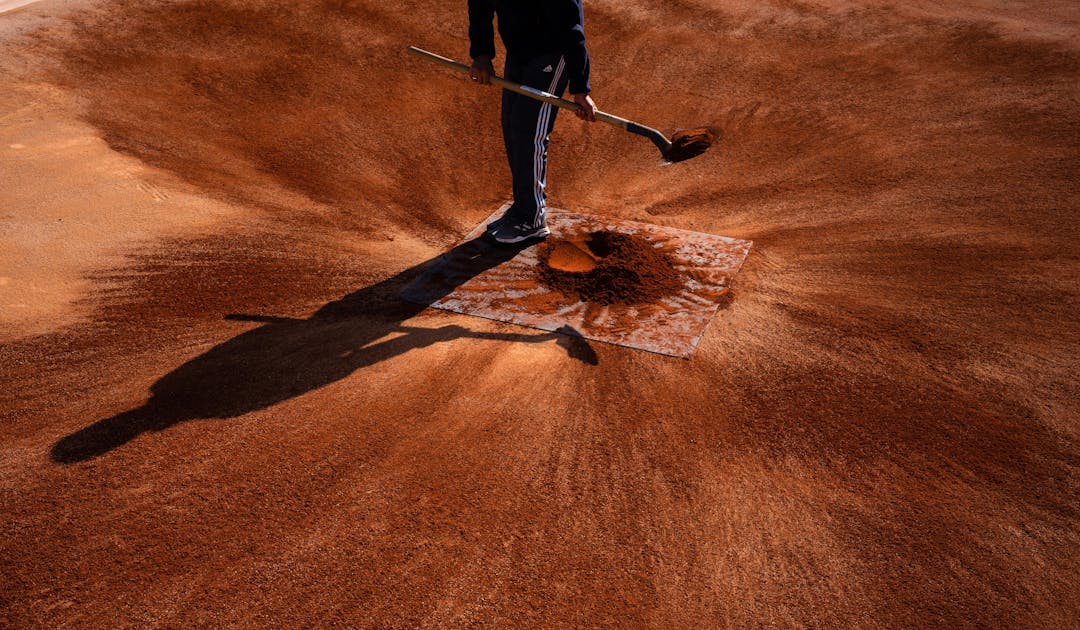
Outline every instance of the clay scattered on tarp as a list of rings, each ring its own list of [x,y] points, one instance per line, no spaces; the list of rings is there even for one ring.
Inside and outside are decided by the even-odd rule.
[[[680,292],[684,282],[672,257],[641,236],[604,231],[591,233],[581,241],[560,240],[546,243],[540,257],[539,277],[541,282],[550,288],[567,295],[577,295],[582,301],[600,304],[635,304],[651,302]]]

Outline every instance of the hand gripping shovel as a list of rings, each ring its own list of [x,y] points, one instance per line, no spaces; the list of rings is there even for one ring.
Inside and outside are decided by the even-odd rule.
[[[712,145],[716,138],[715,134],[709,128],[697,128],[676,132],[670,140],[659,131],[607,113],[596,111],[596,119],[649,139],[660,151],[666,162],[678,162],[700,155]],[[575,103],[537,89],[506,80],[492,75],[491,82],[505,89],[571,111],[577,111],[580,107]],[[469,72],[469,66],[427,51],[414,47],[409,47],[408,52],[412,54],[460,71]]]

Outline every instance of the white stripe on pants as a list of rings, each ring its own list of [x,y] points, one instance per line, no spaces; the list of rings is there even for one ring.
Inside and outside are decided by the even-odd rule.
[[[534,182],[534,197],[536,209],[533,218],[533,226],[539,225],[543,217],[545,209],[546,168],[545,153],[545,141],[547,137],[551,113],[554,107],[548,103],[544,103],[539,112],[534,142],[533,170]],[[551,94],[555,91],[565,67],[565,57],[560,57],[547,92]]]

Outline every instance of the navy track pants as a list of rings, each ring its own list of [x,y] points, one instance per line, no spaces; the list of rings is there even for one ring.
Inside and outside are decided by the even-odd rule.
[[[505,90],[502,94],[502,127],[506,151],[513,182],[513,203],[504,216],[513,222],[537,227],[545,221],[547,151],[558,108],[522,95]],[[567,87],[564,57],[557,53],[541,55],[521,62],[507,56],[504,68],[505,79],[561,96]]]

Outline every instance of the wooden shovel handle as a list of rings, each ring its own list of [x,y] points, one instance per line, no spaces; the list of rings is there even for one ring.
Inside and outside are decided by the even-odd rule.
[[[671,142],[658,130],[598,110],[595,115],[597,120],[604,122],[638,135],[648,138],[660,151],[662,156],[666,157],[672,146]],[[580,109],[577,104],[543,91],[513,82],[497,76],[492,76],[491,81],[504,89],[565,109],[576,112]],[[469,66],[427,51],[414,47],[409,47],[408,52],[418,57],[427,59],[453,69],[466,72],[470,70]]]
[[[510,81],[493,75],[490,80],[495,84],[507,90],[571,111],[576,111],[580,109],[576,103],[537,89]],[[471,68],[467,65],[415,47],[409,47],[408,52],[416,56],[430,60],[450,68],[468,73]],[[602,112],[596,111],[596,119],[626,129],[633,123],[628,120]]]

